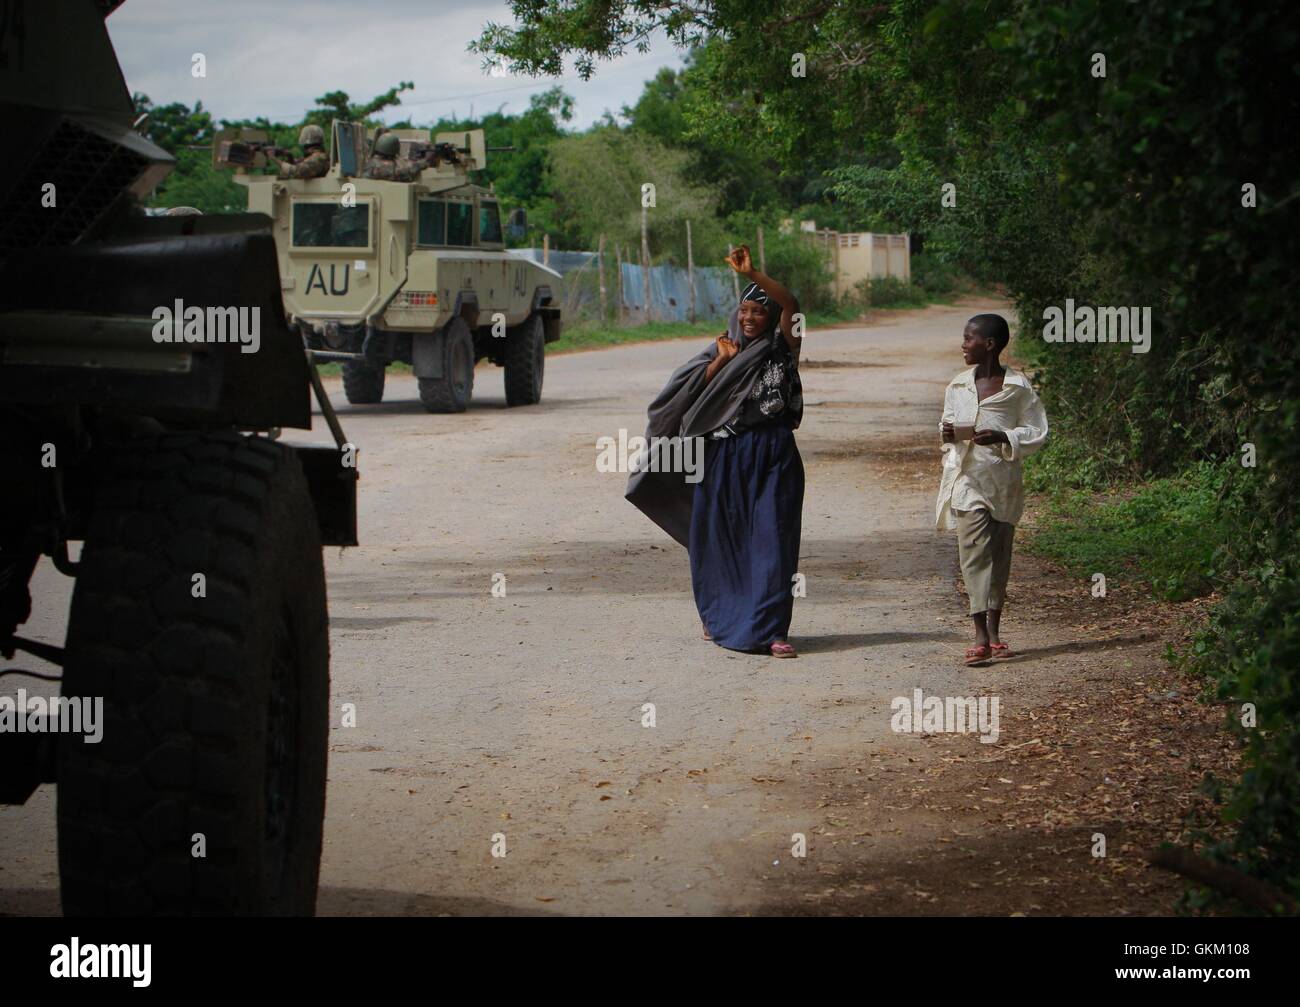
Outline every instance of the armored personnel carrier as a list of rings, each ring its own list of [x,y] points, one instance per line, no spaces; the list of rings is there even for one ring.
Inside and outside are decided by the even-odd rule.
[[[68,0],[50,5],[11,5],[0,17],[0,116],[24,137],[0,162],[0,470],[0,803],[23,804],[40,783],[55,782],[62,907],[66,915],[310,914],[314,910],[322,836],[329,723],[329,649],[322,544],[356,544],[356,467],[296,333],[285,322],[271,219],[255,214],[145,216],[138,205],[173,168],[172,157],[133,129],[133,105],[104,24],[113,0]],[[18,633],[32,613],[31,577],[43,554],[75,583],[63,646]],[[291,446],[279,440],[280,427],[310,428],[313,383],[335,436],[335,446]],[[62,667],[61,676],[9,664],[19,651]]]
[[[463,412],[472,398],[475,362],[485,358],[504,368],[505,398],[510,407],[540,402],[546,344],[560,338],[559,273],[505,250],[501,209],[493,190],[471,183],[470,175],[487,164],[483,130],[429,135],[429,130],[390,130],[400,139],[400,158],[424,165],[413,182],[361,178],[371,140],[362,124],[333,123],[329,173],[316,179],[284,179],[248,171],[265,165],[265,133],[248,129],[224,131],[214,142],[214,164],[235,169],[235,180],[248,188],[248,209],[272,218],[285,307],[290,321],[319,359],[342,361],[345,394],[351,403],[378,403],[383,397],[386,365],[398,359],[412,365],[424,407],[433,412]],[[512,214],[512,227],[525,226],[521,209]]]

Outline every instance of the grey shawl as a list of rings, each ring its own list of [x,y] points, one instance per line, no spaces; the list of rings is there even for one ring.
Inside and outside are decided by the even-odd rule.
[[[704,371],[717,354],[716,341],[677,369],[648,408],[647,444],[655,444],[653,438],[700,437],[715,431],[736,416],[752,389],[776,339],[783,338],[775,325],[745,345],[738,326],[738,309],[733,310],[728,321],[728,335],[743,348],[706,384]],[[684,547],[688,545],[694,486],[686,481],[686,472],[650,471],[648,458],[641,470],[631,474],[624,497]],[[660,468],[668,468],[666,453]]]

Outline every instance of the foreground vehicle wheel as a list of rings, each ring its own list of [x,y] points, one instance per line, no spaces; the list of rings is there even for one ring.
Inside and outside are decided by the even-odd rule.
[[[450,322],[441,337],[442,369],[443,378],[418,378],[420,399],[428,411],[438,413],[454,413],[466,410],[472,397],[475,358],[472,333],[467,322],[459,316]]]
[[[64,913],[74,915],[166,914],[300,915],[314,912],[324,811],[328,723],[328,646],[325,586],[316,516],[298,460],[287,447],[232,434],[168,435],[135,445],[108,460],[82,554],[69,623],[63,695],[103,699],[103,735],[96,745],[72,734],[59,736],[57,802],[59,858]]]
[[[343,362],[342,367],[342,375],[345,394],[349,404],[368,404],[379,403],[383,397],[385,382],[385,368],[354,362]]]
[[[533,314],[522,324],[509,333],[505,350],[504,376],[507,406],[531,405],[540,402],[544,374],[545,348],[543,319],[539,314]]]

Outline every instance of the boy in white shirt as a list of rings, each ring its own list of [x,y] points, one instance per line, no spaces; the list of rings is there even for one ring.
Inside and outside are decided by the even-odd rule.
[[[998,358],[1010,339],[1007,321],[997,314],[979,314],[968,320],[963,332],[962,351],[967,367],[947,387],[940,428],[945,462],[936,509],[936,527],[958,530],[960,564],[967,590],[977,643],[965,653],[965,664],[971,666],[1012,655],[998,635],[1009,575],[1014,529],[1024,509],[1021,459],[1042,447],[1049,431],[1043,406],[1024,374],[1001,365]]]

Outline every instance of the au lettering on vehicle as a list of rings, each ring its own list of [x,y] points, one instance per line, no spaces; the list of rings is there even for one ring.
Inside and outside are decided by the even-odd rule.
[[[309,293],[318,286],[322,293],[327,295],[341,296],[348,293],[350,281],[350,263],[329,264],[329,285],[327,290],[324,278],[324,271],[319,263],[313,263],[311,269],[305,291]],[[340,287],[336,281],[336,271],[341,264],[342,270],[342,283]]]

